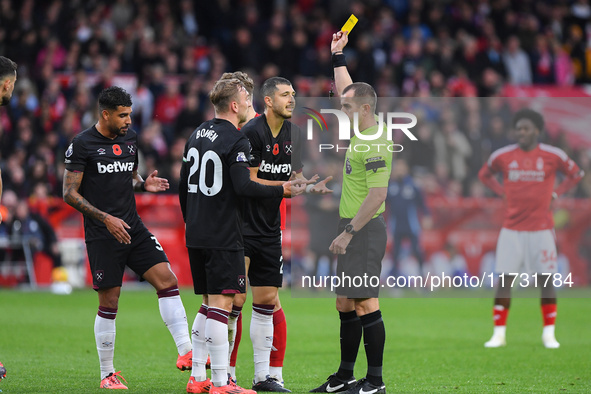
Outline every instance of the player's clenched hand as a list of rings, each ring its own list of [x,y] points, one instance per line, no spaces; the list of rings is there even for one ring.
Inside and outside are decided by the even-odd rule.
[[[169,189],[169,183],[167,179],[158,177],[157,178],[158,170],[154,170],[147,178],[144,185],[146,191],[154,193],[164,191]]]
[[[338,32],[333,34],[333,38],[331,44],[331,53],[339,52],[343,51],[344,47],[347,45],[348,41],[348,36],[349,35],[344,32],[340,31]]]
[[[130,226],[124,221],[111,215],[107,215],[104,222],[109,232],[116,238],[118,242],[126,244],[131,244],[131,238],[129,234],[125,229],[130,229]]]
[[[326,186],[326,183],[332,180],[334,178],[331,176],[326,177],[324,180],[317,183],[312,187],[310,189],[310,193],[323,194],[332,193],[333,191]]]
[[[331,244],[329,248],[329,251],[334,254],[346,254],[346,249],[352,238],[352,235],[347,233],[343,231],[343,232],[334,239]]]

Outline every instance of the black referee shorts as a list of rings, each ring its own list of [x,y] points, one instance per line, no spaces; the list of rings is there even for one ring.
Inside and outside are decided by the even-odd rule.
[[[381,215],[370,221],[354,235],[346,250],[346,254],[338,255],[337,268],[337,276],[340,280],[340,284],[335,289],[336,294],[352,298],[378,298],[380,286],[379,280],[382,266],[382,260],[385,254],[387,238],[385,222]],[[338,234],[342,233],[351,219],[341,219],[338,226]]]
[[[129,267],[141,278],[146,271],[158,263],[169,261],[162,247],[155,237],[144,227],[135,232],[131,233],[131,244],[123,244],[114,239],[89,241],[86,245],[91,271],[93,278],[93,288],[96,290],[107,288],[122,286],[122,282],[125,266]]]

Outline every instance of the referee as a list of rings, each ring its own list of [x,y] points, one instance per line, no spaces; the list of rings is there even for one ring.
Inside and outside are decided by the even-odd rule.
[[[338,255],[337,276],[342,279],[350,276],[351,282],[343,280],[337,290],[336,307],[340,316],[340,335],[341,361],[338,371],[330,376],[325,383],[310,392],[333,392],[385,394],[385,386],[382,379],[382,368],[385,339],[385,329],[378,301],[379,281],[371,286],[372,281],[359,287],[354,286],[353,278],[379,278],[381,271],[381,262],[385,253],[387,236],[385,223],[382,214],[385,210],[385,202],[391,169],[392,155],[387,148],[393,142],[387,140],[384,131],[381,137],[358,149],[354,147],[366,142],[353,135],[346,154],[343,172],[343,183],[339,211],[340,219],[337,236],[330,245],[330,251]],[[358,129],[365,135],[374,135],[378,129],[375,114],[377,98],[375,91],[369,84],[360,82],[352,83],[342,51],[347,42],[347,31],[333,34],[331,48],[336,87],[341,97],[341,109],[353,122],[354,114],[358,114]],[[368,368],[366,377],[356,381],[353,372],[362,333],[366,353]]]

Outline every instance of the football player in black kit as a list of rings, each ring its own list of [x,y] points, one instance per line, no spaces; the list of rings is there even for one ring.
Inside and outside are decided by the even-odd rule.
[[[160,192],[169,188],[168,180],[158,177],[156,170],[144,181],[138,173],[137,134],[130,129],[132,106],[131,96],[122,88],[114,86],[102,91],[98,97],[99,109],[99,120],[95,125],[77,135],[68,148],[65,155],[66,167],[63,186],[64,201],[79,211],[84,215],[85,240],[93,281],[93,288],[98,292],[99,306],[94,328],[96,344],[99,356],[101,375],[101,388],[120,389],[128,388],[118,379],[122,376],[113,367],[115,335],[115,321],[125,265],[129,267],[141,278],[149,282],[157,291],[160,313],[178,348],[177,367],[182,370],[191,368],[191,346],[185,310],[179,294],[177,279],[159,242],[145,227],[137,213],[134,192]]]
[[[218,80],[210,93],[210,98],[215,110],[215,118],[200,125],[189,138],[185,147],[179,187],[179,199],[186,225],[186,240],[196,294],[203,294],[203,303],[195,319],[192,329],[193,351],[193,364],[192,375],[187,386],[187,392],[220,394],[225,393],[255,393],[241,388],[228,378],[228,353],[229,347],[227,323],[235,294],[244,293],[246,284],[242,230],[241,197],[255,197],[267,200],[278,199],[301,193],[305,188],[302,181],[282,182],[274,186],[267,186],[251,181],[249,171],[250,146],[247,138],[236,127],[245,120],[251,105],[249,94],[243,84],[237,79]],[[211,358],[211,381],[206,378],[205,366],[208,352]]]
[[[0,106],[5,106],[9,104],[13,93],[17,77],[17,64],[11,60],[3,56],[0,56]],[[0,362],[0,379],[2,379],[5,375],[2,364]],[[0,175],[0,200],[2,196],[2,185],[1,172]],[[0,222],[2,222],[2,217],[0,214]]]
[[[0,56],[0,106],[8,105],[12,96],[17,76],[17,64],[11,60],[3,56]],[[0,380],[6,377],[6,369],[0,361]],[[2,196],[2,184],[1,171],[0,174],[0,200]],[[2,221],[2,217],[0,214],[0,224]]]
[[[283,272],[280,205],[282,197],[271,199],[246,199],[244,211],[244,240],[245,260],[253,296],[253,309],[250,328],[250,334],[253,345],[255,372],[252,390],[271,392],[291,392],[283,387],[283,380],[280,366],[273,367],[272,374],[270,370],[270,357],[274,332],[274,321],[280,320],[284,323],[285,319],[278,296],[278,288],[282,286]],[[263,184],[277,185],[291,178],[295,172],[295,178],[305,183],[309,192],[320,193],[332,192],[325,186],[332,176],[314,185],[318,178],[318,174],[308,180],[302,175],[301,148],[301,129],[286,119],[291,118],[295,105],[295,92],[289,80],[279,77],[273,77],[263,83],[261,90],[265,105],[264,114],[251,120],[241,130],[248,138],[252,147],[250,167],[251,179]],[[241,310],[244,303],[244,296],[239,296],[235,301],[233,309]],[[285,340],[281,351],[285,351]]]

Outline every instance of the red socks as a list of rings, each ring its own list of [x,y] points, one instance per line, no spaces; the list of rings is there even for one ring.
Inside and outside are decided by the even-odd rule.
[[[234,346],[232,353],[231,353],[229,365],[232,367],[236,367],[237,354],[242,334],[242,315],[241,312],[237,320],[236,334]]]
[[[509,309],[504,307],[500,305],[495,305],[493,308],[493,316],[494,326],[505,326],[509,310]]]
[[[274,333],[273,340],[272,349],[270,357],[270,367],[282,367],[284,361],[286,346],[287,335],[287,331],[286,318],[283,309],[279,309],[273,313],[273,317]]]
[[[275,367],[282,367],[285,355],[287,335],[287,331],[286,318],[283,309],[280,309],[273,313],[274,334],[272,351],[270,357],[270,366]],[[230,366],[236,366],[237,354],[242,334],[242,314],[239,315],[237,322],[235,344],[230,359]]]
[[[543,322],[544,326],[552,325],[556,324],[555,323],[557,312],[557,305],[555,304],[543,304],[542,306],[541,304],[541,309],[543,318]]]

